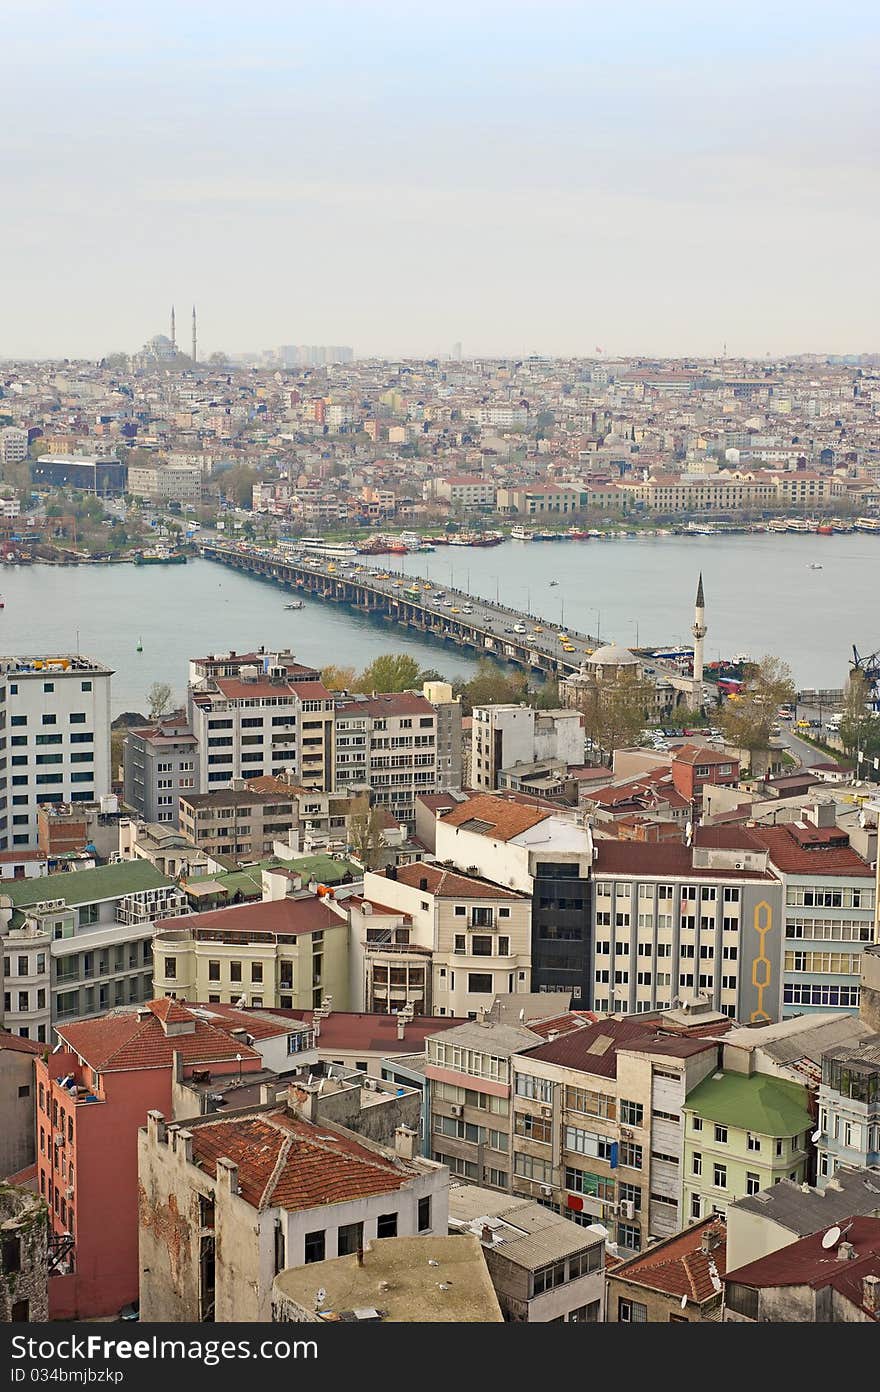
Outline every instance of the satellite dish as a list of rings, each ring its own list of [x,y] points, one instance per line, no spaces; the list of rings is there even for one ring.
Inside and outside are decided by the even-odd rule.
[[[520,1022],[524,1021],[525,1012],[524,1008],[520,1008],[519,1015],[518,1017]]]
[[[823,1134],[821,1128],[815,1131],[811,1136],[811,1140],[814,1144],[818,1142],[821,1138]]]
[[[687,1306],[688,1301],[686,1293],[684,1294],[681,1299],[680,1306],[683,1311]]]
[[[822,1239],[822,1249],[829,1250],[834,1247],[839,1241],[841,1237],[841,1228],[837,1224],[826,1231]]]

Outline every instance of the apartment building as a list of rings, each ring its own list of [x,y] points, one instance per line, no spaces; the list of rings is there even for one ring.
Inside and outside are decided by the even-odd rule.
[[[65,1021],[104,1012],[112,1007],[142,1002],[152,995],[152,937],[156,920],[186,912],[186,900],[180,888],[148,862],[140,860],[43,878],[6,882],[0,895],[0,942],[3,954],[3,1010],[1,1024],[23,1037],[52,1044],[54,1026]]]
[[[43,1052],[39,1044],[4,1030],[0,1030],[0,1115],[4,1119],[0,1132],[0,1182],[33,1164],[35,1157],[33,1060]]]
[[[177,1055],[182,1079],[207,1069],[219,1077],[239,1077],[261,1072],[261,1053],[218,1023],[209,1023],[173,1001],[158,1000],[135,1009],[114,1012],[97,1019],[66,1024],[59,1029],[60,1048],[35,1062],[38,1190],[48,1205],[56,1251],[63,1260],[50,1288],[50,1317],[67,1319],[117,1315],[125,1305],[139,1298],[137,1129],[145,1124],[151,1107],[173,1115],[172,1095]]]
[[[210,659],[191,663],[197,685],[189,685],[189,719],[200,748],[200,792],[210,792],[234,779],[286,774],[299,785],[329,790],[334,784],[334,698],[310,670],[286,661],[283,655],[262,654],[253,662]],[[235,675],[221,675],[223,669],[234,666]]]
[[[669,1007],[679,998],[704,997],[726,1016],[752,1022],[777,1020],[781,1010],[782,887],[762,848],[739,850],[699,844],[689,846],[680,842],[643,843],[602,840],[595,842],[592,905],[593,980],[590,1001],[594,1009],[636,1013]]]
[[[726,1269],[726,1223],[717,1215],[713,1215],[652,1246],[645,1252],[616,1265],[608,1275],[606,1320],[610,1322],[677,1323],[719,1320],[723,1291],[722,1279]]]
[[[470,475],[448,475],[425,483],[424,488],[424,497],[447,501],[453,508],[459,507],[468,510],[492,509],[495,505],[496,495],[496,486],[493,479]]]
[[[340,1009],[347,1009],[349,982],[348,955],[348,915],[331,890],[319,895],[302,889],[300,880],[284,870],[262,872],[268,893],[278,897],[168,920],[157,931],[153,942],[155,994],[208,1003],[235,1004],[243,999],[250,1007],[319,1008],[327,997]]]
[[[857,1043],[828,1049],[822,1057],[822,1077],[819,1089],[819,1119],[817,1143],[817,1184],[823,1190],[840,1166],[880,1167],[880,1034],[868,1035]]]
[[[37,814],[40,804],[51,802],[92,802],[110,791],[110,669],[85,656],[74,654],[2,658],[0,662],[0,724],[9,753],[4,770],[0,774],[0,798],[4,802],[0,820],[0,850],[37,847]]]
[[[667,1238],[682,1227],[682,1174],[684,1154],[683,1110],[687,1094],[718,1066],[719,1045],[711,1031],[705,1037],[665,1031],[631,1020],[604,1020],[521,1051],[512,1059],[512,1104],[513,1192],[544,1202],[584,1226],[600,1221],[619,1247],[638,1252],[652,1238]],[[707,1031],[717,1028],[717,1019],[708,1018]]]
[[[531,987],[533,991],[567,991],[576,1008],[586,1008],[592,994],[592,918],[590,877],[594,851],[590,828],[578,824],[576,817],[534,807],[499,796],[482,794],[458,803],[449,811],[438,810],[436,825],[436,860],[532,897]]]
[[[411,1005],[417,1013],[476,1018],[479,1011],[489,1009],[495,994],[524,994],[530,991],[531,933],[531,902],[525,894],[433,864],[418,862],[364,875],[363,897],[351,905],[353,990],[359,990],[366,1011],[397,1011]]]
[[[782,883],[784,892],[784,931],[782,949],[782,1011],[785,1016],[834,1009],[844,1012],[859,1009],[861,951],[876,939],[876,876],[871,864],[852,848],[848,833],[835,825],[833,804],[808,807],[798,821],[785,825],[749,828],[748,839],[766,849],[769,864]]]
[[[6,465],[20,463],[26,460],[28,456],[28,432],[12,426],[8,426],[0,430],[0,463]]]
[[[541,1042],[541,1035],[521,1025],[500,1024],[485,1019],[458,1025],[428,1037],[425,1042],[425,1073],[430,1085],[430,1145],[432,1157],[448,1166],[450,1174],[476,1184],[509,1192],[511,1186],[510,1119],[513,1075],[512,1064],[515,1054]]]
[[[502,770],[518,764],[531,765],[538,761],[549,760],[578,765],[584,762],[583,718],[577,710],[540,711],[526,705],[502,704],[474,707],[472,714],[471,741],[471,784],[479,791],[494,791],[499,785],[499,776]]]
[[[605,1306],[605,1241],[600,1233],[588,1233],[539,1204],[470,1185],[453,1185],[449,1197],[450,1230],[458,1234],[472,1234],[480,1240],[485,1260],[505,1318],[512,1322],[603,1322]]]
[[[200,754],[198,740],[189,725],[185,712],[181,711],[169,717],[163,717],[148,727],[128,727],[123,740],[123,793],[125,804],[146,821],[177,826],[179,798],[199,787]]]
[[[140,1216],[140,1317],[150,1321],[258,1321],[271,1319],[273,1282],[282,1270],[364,1252],[375,1238],[447,1235],[449,1175],[444,1167],[414,1154],[414,1132],[399,1128],[394,1152],[323,1118],[318,1124],[306,1120],[293,1106],[275,1104],[219,1118],[198,1116],[182,1126],[166,1126],[161,1110],[151,1110],[138,1139],[140,1185],[144,1193]],[[174,1244],[167,1237],[169,1220],[174,1222]]]
[[[713,1213],[726,1214],[728,1204],[747,1195],[755,1195],[785,1177],[798,1184],[806,1180],[811,1137],[815,1122],[808,1109],[807,1087],[786,1080],[757,1073],[748,1076],[723,1070],[706,1078],[688,1095],[683,1108],[685,1131],[683,1195],[686,1220],[694,1221]]]
[[[462,784],[462,709],[460,699],[454,696],[452,684],[441,681],[428,681],[423,686],[422,693],[436,711],[436,769],[437,789],[441,791],[461,789]]]
[[[335,785],[338,790],[372,789],[372,802],[388,811],[399,823],[412,824],[415,817],[415,799],[421,793],[439,791],[437,756],[438,715],[430,701],[415,692],[337,698],[335,713]]]
[[[203,793],[181,794],[179,809],[180,829],[200,851],[210,856],[226,856],[255,860],[271,854],[276,841],[287,839],[296,820],[296,812],[293,789],[280,787],[259,791],[248,787],[244,780],[233,780],[234,787]]]
[[[154,464],[129,466],[127,490],[132,496],[152,500],[166,502],[195,503],[201,500],[204,487],[204,470],[197,464],[162,462]]]

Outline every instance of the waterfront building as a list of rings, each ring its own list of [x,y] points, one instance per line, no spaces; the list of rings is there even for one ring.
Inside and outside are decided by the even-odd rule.
[[[200,751],[197,739],[187,720],[184,711],[158,719],[154,724],[142,727],[127,727],[123,741],[123,770],[124,802],[146,822],[179,825],[179,798],[199,786]]]
[[[127,466],[114,457],[98,455],[49,454],[40,456],[31,464],[31,477],[33,485],[52,488],[68,487],[106,497],[122,495],[126,490]]]
[[[192,661],[188,701],[190,722],[200,747],[200,793],[229,785],[233,779],[285,775],[302,786],[331,790],[334,776],[334,698],[311,670],[286,660],[287,654],[258,654],[251,663],[233,655]],[[232,669],[233,675],[220,674]]]
[[[45,803],[91,802],[110,792],[110,669],[85,656],[70,653],[2,658],[0,662],[0,704],[3,710],[8,747],[7,765],[0,773],[0,791],[5,809],[0,817],[0,851],[38,848],[38,808]]]
[[[413,692],[337,698],[335,704],[335,786],[337,790],[353,792],[369,790],[372,803],[390,813],[398,823],[413,824],[415,817],[415,798],[421,793],[439,792],[442,786],[438,776],[438,713],[426,697]]]

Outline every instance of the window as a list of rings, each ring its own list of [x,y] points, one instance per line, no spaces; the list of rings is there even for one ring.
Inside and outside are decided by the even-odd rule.
[[[761,1148],[761,1143],[760,1138],[751,1133],[747,1133],[747,1149],[751,1152],[760,1152]]]
[[[549,1079],[545,1079],[524,1073],[516,1073],[515,1078],[515,1095],[526,1097],[536,1101],[551,1103],[553,1098],[552,1083]]]
[[[430,1230],[432,1224],[431,1213],[431,1197],[424,1197],[419,1200],[418,1205],[418,1231],[422,1232]]]
[[[494,987],[492,973],[474,973],[468,973],[468,993],[474,993],[489,994],[493,992]]]
[[[752,1172],[747,1172],[746,1179],[746,1194],[749,1196],[755,1195],[760,1191],[761,1185],[759,1174]]]
[[[698,1177],[702,1175],[702,1155],[699,1153],[694,1153],[692,1157],[692,1174]]]
[[[642,1126],[644,1110],[642,1104],[637,1103],[621,1099],[620,1104],[619,1120],[622,1125],[631,1126]]]
[[[543,1118],[523,1113],[515,1113],[515,1133],[532,1141],[549,1145],[552,1141],[552,1121],[547,1118]]]
[[[533,1294],[537,1295],[564,1284],[566,1280],[566,1262],[562,1260],[546,1267],[540,1268],[533,1273]]]
[[[728,1140],[728,1129],[726,1125],[716,1124],[714,1129],[715,1141],[719,1144],[727,1144]]]
[[[337,1250],[339,1256],[354,1254],[363,1248],[363,1221],[349,1224],[341,1225],[338,1229],[338,1241]]]
[[[695,1132],[701,1132],[703,1128],[702,1118],[695,1115],[692,1119],[692,1130]]]
[[[326,1234],[324,1230],[305,1233],[304,1243],[304,1263],[308,1264],[325,1260]]]
[[[618,1322],[647,1322],[647,1306],[643,1304],[626,1299],[620,1298],[618,1302]]]
[[[388,1214],[380,1214],[377,1219],[377,1238],[396,1237],[398,1228],[398,1214],[395,1212]]]
[[[208,966],[208,979],[212,981],[220,981],[220,961],[209,961]]]
[[[628,1142],[621,1142],[619,1149],[619,1166],[636,1169],[641,1169],[643,1154],[641,1146]]]
[[[727,1166],[723,1164],[715,1163],[713,1167],[713,1181],[714,1187],[721,1189],[726,1189],[727,1185]]]
[[[699,1194],[692,1194],[691,1201],[690,1211],[692,1219],[699,1219],[702,1215],[702,1202]]]
[[[251,962],[251,979],[252,983],[259,982],[260,984],[263,980],[263,966],[262,962]]]

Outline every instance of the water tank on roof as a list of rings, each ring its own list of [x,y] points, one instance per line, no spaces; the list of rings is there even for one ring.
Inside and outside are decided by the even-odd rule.
[[[118,796],[115,794],[105,794],[100,797],[100,810],[102,814],[116,814],[118,811]]]

